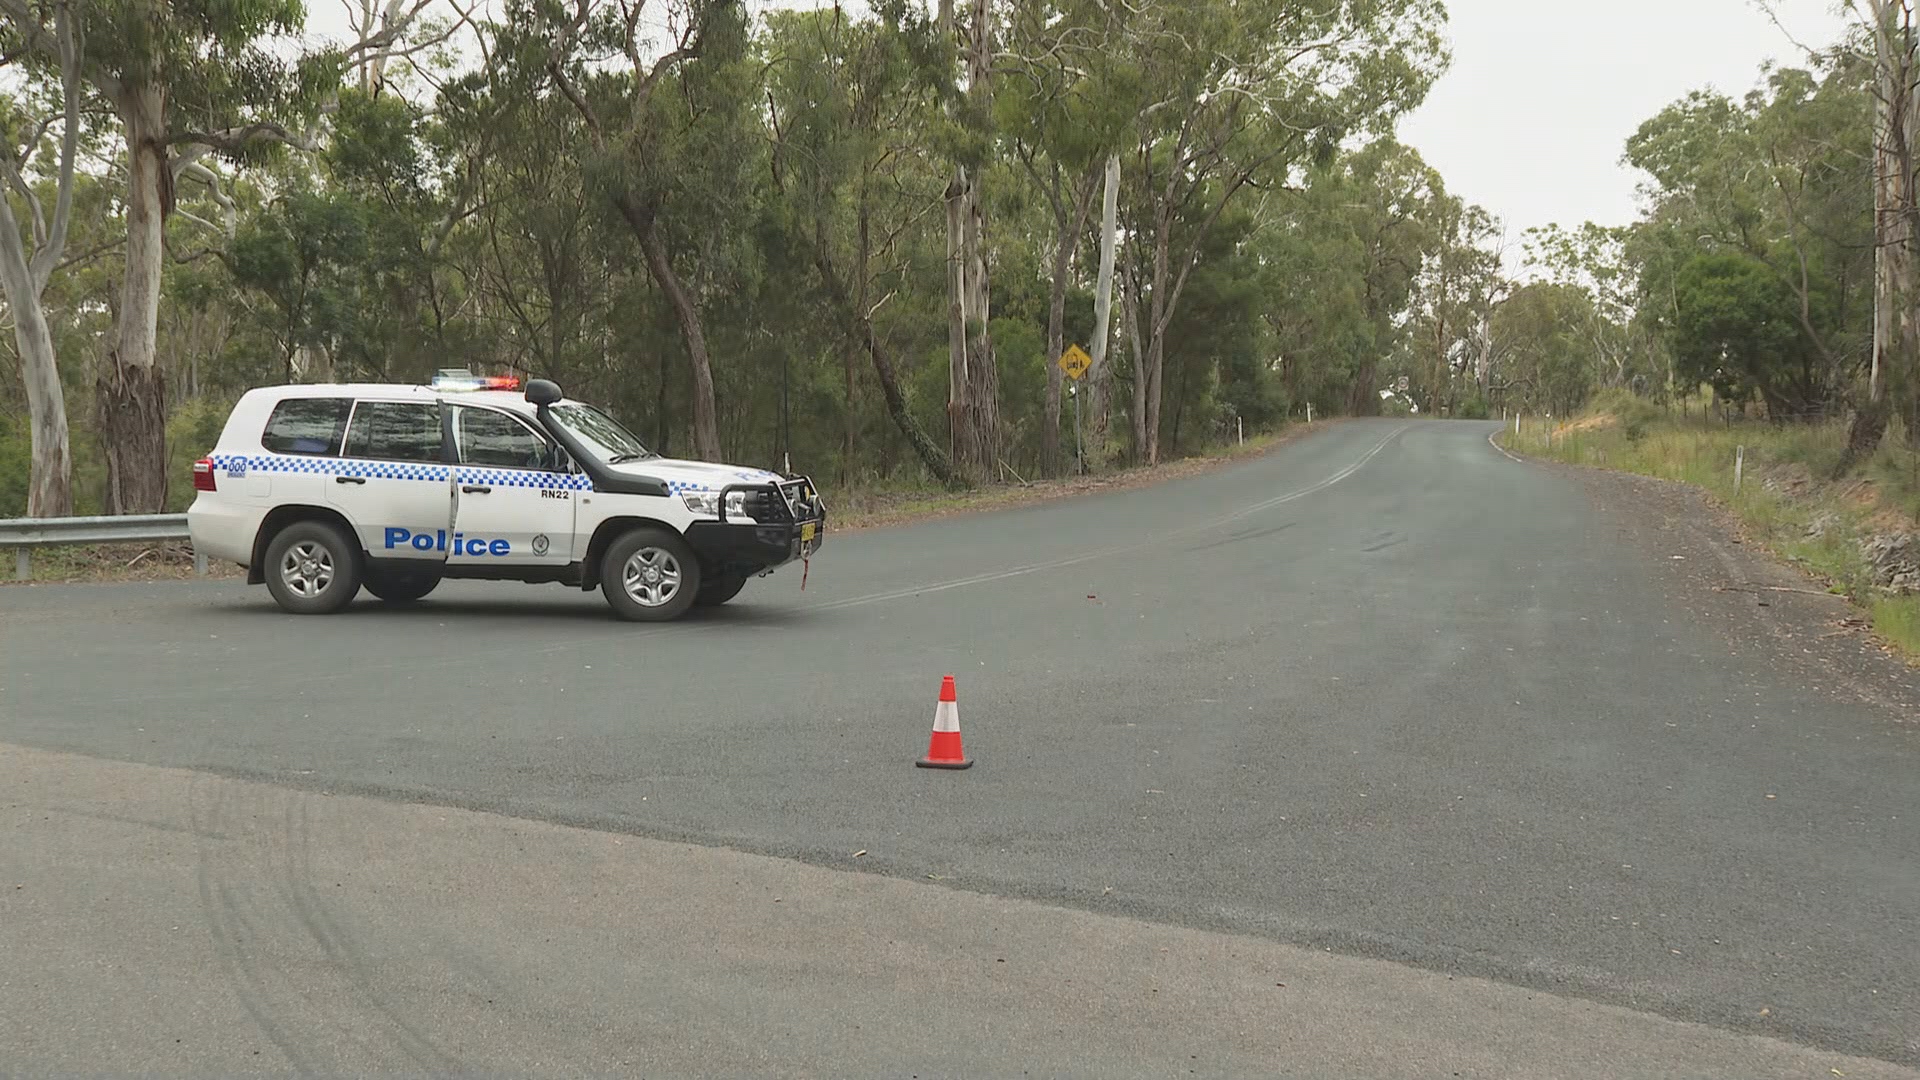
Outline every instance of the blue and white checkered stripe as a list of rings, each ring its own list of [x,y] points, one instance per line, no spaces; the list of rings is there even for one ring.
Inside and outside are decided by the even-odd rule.
[[[279,455],[215,455],[210,459],[216,471],[232,475],[254,473],[277,474],[307,474],[446,483],[452,468],[443,464],[390,462],[311,456]],[[507,487],[578,490],[591,490],[591,479],[585,475],[523,470],[511,470],[459,467],[462,482]]]
[[[459,472],[461,483],[506,487],[576,490],[591,490],[591,479],[585,475],[526,470],[491,469],[461,466]]]
[[[311,456],[279,455],[248,456],[244,455],[217,455],[210,458],[216,470],[229,473],[304,474],[442,482],[446,482],[450,474],[449,466],[438,464],[374,461]]]

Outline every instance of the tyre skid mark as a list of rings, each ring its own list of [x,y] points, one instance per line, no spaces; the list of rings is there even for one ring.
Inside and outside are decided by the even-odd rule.
[[[201,799],[205,784],[196,781],[188,794],[189,814],[199,836],[197,877],[202,910],[209,937],[235,995],[260,1032],[278,1050],[296,1073],[305,1076],[352,1073],[355,1065],[401,1055],[415,1070],[441,1075],[459,1072],[463,1063],[438,1048],[418,1027],[404,1019],[373,986],[368,958],[313,887],[312,795],[290,790],[263,797],[267,805],[234,807],[230,788],[223,784],[210,804]],[[307,954],[316,971],[304,974],[273,957],[276,951]],[[249,824],[278,816],[281,827],[263,834]]]

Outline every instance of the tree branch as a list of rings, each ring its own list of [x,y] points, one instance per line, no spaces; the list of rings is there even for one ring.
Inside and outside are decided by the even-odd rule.
[[[82,60],[70,2],[61,2],[56,14],[56,35],[60,52],[65,126],[62,136],[53,222],[30,266],[35,286],[43,290],[64,254],[72,211],[75,164],[80,130],[80,69]],[[35,205],[36,217],[40,209]]]
[[[24,199],[30,214],[33,239],[37,249],[45,244],[47,237],[47,228],[42,206],[36,194],[24,176],[12,152],[11,147],[0,147],[0,170],[4,170],[7,185],[15,190]]]
[[[216,152],[237,153],[255,139],[266,139],[283,143],[301,150],[313,151],[318,149],[317,141],[310,136],[296,136],[282,125],[274,122],[257,122],[239,127],[210,132],[191,131],[174,134],[167,139],[168,146],[181,145],[200,146]]]
[[[218,175],[206,166],[198,162],[190,162],[181,171],[181,175],[200,180],[209,188],[210,196],[222,212],[222,224],[217,228],[210,223],[176,208],[177,212],[216,231],[231,240],[237,232],[238,209],[236,203],[221,187]]]
[[[1298,139],[1297,133],[1276,148],[1243,168],[1222,194],[1194,234],[1183,257],[1181,268],[1171,289],[1159,323],[1152,329],[1153,336],[1159,337],[1171,322],[1177,301],[1192,270],[1199,260],[1200,249],[1206,237],[1236,192],[1250,181],[1260,168],[1289,151]]]
[[[546,67],[556,86],[574,107],[587,125],[595,149],[603,153],[607,146],[603,127],[595,111],[566,72],[565,61],[570,58],[580,31],[589,19],[589,0],[575,0],[573,19],[557,34],[548,56]]]
[[[344,49],[342,53],[343,59],[350,63],[358,60],[362,54],[384,51],[401,38],[405,32],[432,0],[415,0],[414,4],[396,19],[393,14],[404,0],[393,0],[383,14],[381,30],[365,37]]]
[[[102,255],[124,246],[124,238],[118,238],[103,244],[98,245],[86,251],[68,258],[52,269],[56,273],[73,266],[88,262]]]

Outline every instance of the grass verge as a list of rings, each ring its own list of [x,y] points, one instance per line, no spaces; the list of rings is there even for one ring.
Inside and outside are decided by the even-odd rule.
[[[1515,453],[1576,465],[1614,469],[1694,485],[1731,510],[1741,522],[1749,540],[1800,567],[1866,612],[1876,633],[1912,661],[1920,661],[1920,595],[1897,596],[1875,586],[1873,569],[1861,546],[1869,536],[1920,533],[1920,455],[1903,448],[1899,431],[1890,432],[1878,454],[1842,478],[1832,478],[1847,437],[1844,421],[1784,425],[1689,416],[1686,406],[1670,411],[1631,397],[1613,396],[1571,422],[1524,418],[1517,434],[1510,424],[1497,441]],[[1737,489],[1735,460],[1743,461]]]

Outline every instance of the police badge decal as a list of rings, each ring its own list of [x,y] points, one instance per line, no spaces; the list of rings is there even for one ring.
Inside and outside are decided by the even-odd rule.
[[[532,551],[535,556],[544,556],[548,552],[549,546],[549,538],[544,534],[537,534],[532,538],[531,545]]]

